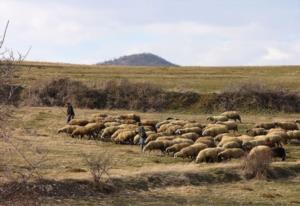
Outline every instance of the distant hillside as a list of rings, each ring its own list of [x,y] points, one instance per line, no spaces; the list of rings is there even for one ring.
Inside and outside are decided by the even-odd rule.
[[[98,63],[98,65],[111,65],[130,66],[164,66],[169,67],[174,66],[178,66],[156,55],[149,53],[140,53],[142,54],[138,54],[123,56],[119,58],[108,61],[106,61],[102,63]]]

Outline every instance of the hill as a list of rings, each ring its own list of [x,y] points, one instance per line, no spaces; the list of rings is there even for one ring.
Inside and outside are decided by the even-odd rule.
[[[97,64],[100,65],[109,65],[128,66],[162,66],[171,67],[178,66],[156,55],[149,53],[142,53],[140,54],[136,54],[123,56],[119,58],[107,61],[100,63]]]

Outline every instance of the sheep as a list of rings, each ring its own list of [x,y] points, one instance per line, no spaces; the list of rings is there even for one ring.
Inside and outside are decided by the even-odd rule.
[[[164,132],[170,127],[175,126],[173,124],[169,123],[165,124],[164,124],[160,126],[157,130],[159,132]]]
[[[166,150],[167,154],[174,153],[175,153],[186,147],[190,146],[192,144],[188,142],[185,142],[181,143],[175,144],[171,146],[166,148]]]
[[[298,130],[298,128],[297,123],[293,122],[277,122],[276,121],[275,126],[286,130]]]
[[[173,140],[177,137],[175,136],[161,136],[156,139],[157,141],[166,140]]]
[[[112,127],[108,127],[104,129],[102,134],[101,137],[102,138],[110,138],[112,134],[120,128],[119,126],[110,126]]]
[[[135,120],[131,119],[124,119],[120,120],[120,123],[125,124],[136,124],[137,122]]]
[[[254,140],[254,137],[252,136],[244,135],[240,135],[242,136],[237,136],[238,139],[244,143],[245,142],[249,141]]]
[[[166,124],[169,124],[171,122],[169,120],[165,120],[161,122],[159,122],[154,126],[158,129],[162,126]]]
[[[184,158],[188,158],[195,159],[195,158],[200,151],[208,147],[207,146],[207,145],[200,143],[196,143],[198,144],[194,144],[184,148],[174,154],[174,158],[178,158],[179,157]]]
[[[145,141],[146,144],[150,142],[150,141],[154,141],[155,140],[159,137],[162,136],[162,133],[156,133],[148,135]]]
[[[88,120],[74,119],[73,119],[67,124],[72,125],[84,126],[86,125],[90,122]]]
[[[269,132],[264,128],[253,128],[251,129],[250,129],[246,131],[247,133],[248,134],[252,136],[265,135]]]
[[[235,121],[240,120],[238,121],[242,122],[241,119],[240,114],[236,111],[228,111],[224,112],[220,115],[225,116],[229,119],[231,119]]]
[[[202,137],[198,138],[195,142],[196,143],[201,143],[205,144],[209,147],[214,147],[216,146],[214,141],[212,137]]]
[[[155,127],[158,122],[157,120],[141,120],[142,125],[147,126],[151,126],[155,128]]]
[[[196,159],[196,163],[207,162],[215,162],[218,158],[218,154],[223,151],[224,151],[224,149],[219,147],[215,147],[217,148],[207,148],[199,152]]]
[[[140,116],[139,116],[135,114],[122,114],[124,115],[120,115],[119,118],[122,119],[129,119],[137,121],[135,122],[140,122],[141,119]]]
[[[214,137],[214,141],[219,142],[222,140],[223,136],[232,136],[232,134],[228,133],[221,133],[223,134],[218,134],[218,135]]]
[[[105,127],[109,127],[118,126],[121,124],[118,122],[105,122],[104,125]]]
[[[119,143],[129,143],[133,142],[133,139],[136,134],[136,131],[125,131],[120,133],[119,133],[115,139],[114,138],[114,142]]]
[[[120,128],[114,132],[111,136],[111,140],[113,140],[121,133],[125,131],[129,131],[131,130],[127,129]]]
[[[287,133],[288,137],[289,140],[294,139],[300,140],[300,130],[296,130],[292,131],[288,131]]]
[[[249,151],[253,148],[257,146],[265,145],[266,143],[266,141],[264,140],[250,140],[252,141],[243,142],[242,147],[243,149]]]
[[[218,144],[219,147],[224,147],[222,146],[229,142],[233,142],[232,141],[239,143],[237,144],[242,144],[242,142],[238,137],[224,136],[220,142]]]
[[[221,152],[217,155],[218,161],[221,161],[230,159],[235,158],[239,158],[243,156],[244,156],[245,153],[244,150],[243,150],[239,148],[232,148],[228,149],[225,149],[225,150]]]
[[[177,125],[178,125],[182,127],[187,124],[187,121],[183,120],[174,120],[170,122],[172,123],[170,124]]]
[[[271,148],[267,146],[261,145],[253,148],[249,153],[247,157],[249,158],[247,159],[259,158],[268,157],[266,156],[274,157],[272,158],[278,157],[282,158],[282,161],[284,161],[286,157],[286,153],[284,149],[285,148]]]
[[[225,116],[210,116],[206,119],[208,120],[215,123],[217,122],[221,122],[228,121],[228,118]]]
[[[196,127],[203,128],[203,125],[200,123],[188,123],[184,125],[183,128],[191,128]]]
[[[176,137],[175,139],[172,139],[173,142],[177,144],[178,143],[187,143],[194,144],[194,140],[193,142],[192,140],[180,137]]]
[[[228,148],[241,148],[242,144],[238,142],[234,141],[228,141],[230,142],[226,142],[226,143],[222,145],[222,147],[227,149]]]
[[[169,127],[164,131],[164,132],[169,135],[171,135],[175,134],[176,130],[180,129],[183,127],[179,125],[173,125]]]
[[[180,134],[191,133],[191,132],[195,133],[200,134],[202,133],[202,129],[198,127],[193,127],[191,128],[187,128],[177,129],[175,132],[175,134],[179,134],[180,136]]]
[[[58,129],[57,133],[59,134],[60,133],[72,134],[73,131],[78,127],[80,126],[74,125],[67,125],[63,127],[59,129]]]
[[[228,130],[238,131],[238,126],[236,122],[232,121],[228,121],[220,122],[218,120],[217,124],[221,124],[227,126]]]
[[[175,144],[175,143],[170,140],[162,140],[158,141],[152,141],[147,144],[146,145],[143,149],[143,152],[155,150],[159,150],[163,153],[167,147],[169,147]]]
[[[96,138],[96,136],[97,138],[103,128],[105,128],[104,124],[100,123],[91,123],[87,124],[86,126],[83,126],[87,129],[88,133],[87,135],[90,137]]]
[[[277,127],[275,126],[277,125],[273,122],[268,122],[270,123],[260,123],[255,125],[255,128],[263,128],[267,130]]]
[[[188,133],[186,133],[181,135],[183,138],[190,139],[194,141],[196,141],[198,139],[199,135],[199,134],[192,132]]]
[[[140,140],[140,137],[138,133],[135,137],[134,135],[133,143],[134,145],[138,145]]]
[[[202,131],[202,136],[213,136],[213,137],[219,134],[226,133],[228,132],[228,130],[227,126],[223,125],[219,126],[212,127],[206,128],[205,128],[203,132]]]
[[[78,126],[72,133],[71,135],[72,137],[76,137],[80,136],[82,139],[86,134],[87,136],[89,132],[88,129],[82,126]]]
[[[135,124],[122,124],[118,126],[119,128],[128,129],[136,129],[139,127]]]

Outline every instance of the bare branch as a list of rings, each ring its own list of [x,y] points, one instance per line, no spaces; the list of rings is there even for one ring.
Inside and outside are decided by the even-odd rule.
[[[2,40],[0,42],[0,49],[1,49],[4,43],[7,31],[9,25],[9,21],[8,19],[3,35]]]

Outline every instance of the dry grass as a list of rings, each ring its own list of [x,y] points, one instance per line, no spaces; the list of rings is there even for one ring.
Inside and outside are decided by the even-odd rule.
[[[260,82],[270,86],[277,86],[286,88],[296,92],[300,87],[300,83],[298,80],[300,76],[300,66],[282,66],[274,67],[270,66],[264,67],[181,67],[177,68],[149,67],[122,67],[100,66],[96,66],[47,63],[29,62],[24,64],[23,68],[16,74],[16,81],[20,82],[24,81],[26,85],[30,84],[34,81],[52,78],[65,77],[69,77],[75,80],[81,80],[90,86],[99,85],[104,81],[114,79],[127,79],[132,82],[145,82],[152,83],[168,90],[185,91],[194,91],[202,93],[211,92],[217,92],[222,90],[226,87],[245,82],[251,82],[255,81]],[[30,72],[25,69],[32,65]]]

